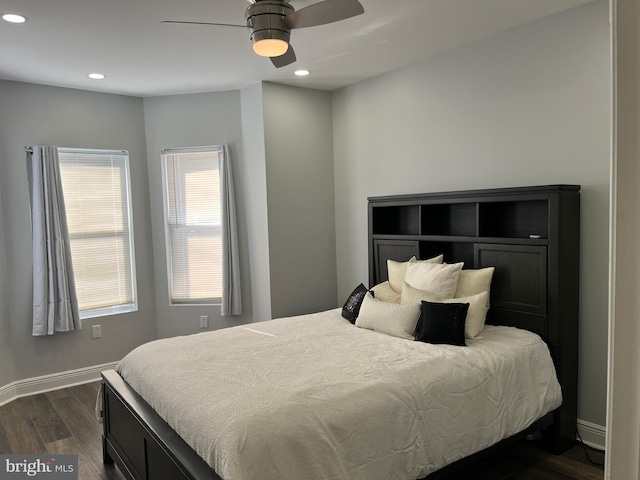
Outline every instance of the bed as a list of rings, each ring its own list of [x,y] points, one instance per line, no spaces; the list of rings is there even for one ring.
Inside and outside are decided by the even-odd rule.
[[[103,372],[104,462],[115,462],[128,479],[200,479],[227,480],[319,478],[443,478],[447,472],[532,431],[544,429],[552,450],[561,450],[567,441],[566,417],[571,414],[573,392],[566,392],[567,367],[554,355],[555,367],[548,352],[556,347],[549,339],[549,320],[562,321],[546,314],[544,323],[525,330],[528,306],[519,311],[502,295],[491,295],[494,326],[486,326],[482,340],[469,339],[465,348],[448,345],[431,345],[391,336],[366,328],[359,328],[343,318],[339,309],[305,316],[282,319],[179,338],[156,341],[136,349],[113,371]],[[406,240],[394,234],[376,232],[373,208],[393,206],[389,212],[405,217],[397,202],[415,204],[414,197],[370,199],[370,258],[375,284],[388,280],[388,260],[406,261],[414,246],[421,257],[434,239],[427,235]],[[478,191],[445,195],[449,198],[479,205],[482,200],[515,191],[507,188],[484,198]],[[495,273],[497,280],[524,274],[513,262],[501,262]],[[436,239],[448,262],[454,262],[457,248],[447,249],[440,234]],[[443,197],[421,196],[418,211]],[[535,201],[550,192],[549,187],[537,187]],[[295,387],[278,383],[281,377],[292,379]],[[254,357],[249,369],[241,366],[247,357]],[[550,234],[544,247],[554,253]],[[424,371],[438,373],[427,381]],[[392,250],[379,247],[395,241]],[[508,244],[522,246],[514,238]],[[477,252],[479,242],[470,240]],[[519,198],[529,193],[518,190]]]

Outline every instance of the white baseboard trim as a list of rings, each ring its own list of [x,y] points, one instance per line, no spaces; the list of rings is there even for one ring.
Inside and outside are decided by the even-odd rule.
[[[583,440],[584,444],[599,450],[605,450],[606,440],[606,428],[600,425],[599,425],[579,419],[577,421],[577,428],[579,433]]]
[[[114,368],[118,362],[109,363],[98,365],[31,378],[17,381],[4,386],[0,387],[0,406],[18,398],[83,384],[92,382],[100,379],[100,372]]]

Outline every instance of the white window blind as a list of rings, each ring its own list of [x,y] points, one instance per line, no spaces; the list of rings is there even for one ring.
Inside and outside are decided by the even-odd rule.
[[[88,150],[82,149],[60,149],[58,153],[71,247],[73,266],[81,318],[85,318],[137,310],[135,286],[135,274],[131,217],[128,153],[123,151]]]
[[[219,165],[219,156],[223,154],[221,146],[181,149],[167,149],[163,151],[166,194],[165,214],[170,296],[172,303],[218,303],[222,294],[222,264],[221,207]]]

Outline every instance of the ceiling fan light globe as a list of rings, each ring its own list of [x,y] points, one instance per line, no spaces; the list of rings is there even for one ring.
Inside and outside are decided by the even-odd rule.
[[[282,55],[286,53],[289,47],[288,42],[280,39],[275,39],[264,39],[256,41],[253,45],[253,49],[256,54],[261,56],[268,57],[277,57]]]

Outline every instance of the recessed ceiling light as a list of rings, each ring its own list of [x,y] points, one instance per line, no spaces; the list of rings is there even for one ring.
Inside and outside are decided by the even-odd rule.
[[[5,13],[0,17],[4,20],[11,23],[17,23],[17,24],[26,22],[27,21],[27,17],[18,14],[10,13]]]
[[[300,76],[306,76],[310,74],[310,71],[308,70],[298,70],[294,72],[295,75]]]
[[[92,79],[99,80],[106,78],[106,75],[105,75],[101,73],[91,73],[87,75],[89,76],[88,77]]]

